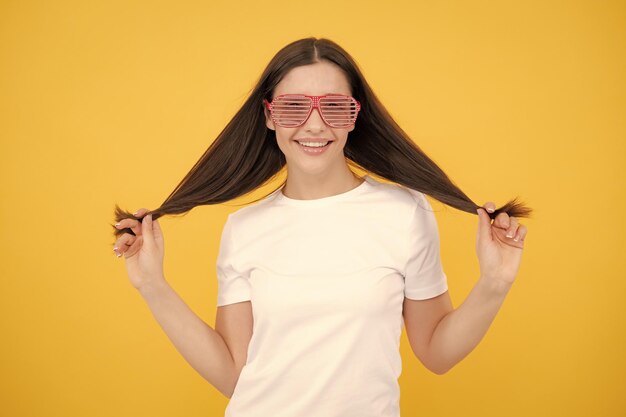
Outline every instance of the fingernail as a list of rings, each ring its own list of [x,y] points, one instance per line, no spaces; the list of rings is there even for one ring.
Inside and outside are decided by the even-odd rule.
[[[138,211],[133,214],[135,216],[137,216],[139,213],[139,211]]]
[[[120,223],[116,223],[115,226],[115,227],[119,227],[120,225]]]
[[[487,211],[491,213],[493,213],[495,210],[492,208],[487,208]]]

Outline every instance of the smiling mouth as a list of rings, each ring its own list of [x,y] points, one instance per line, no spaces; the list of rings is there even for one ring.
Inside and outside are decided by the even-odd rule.
[[[322,138],[299,138],[301,139],[296,139],[295,141],[304,146],[311,145],[310,147],[314,147],[315,145],[320,146],[321,144],[325,144],[322,146],[325,146],[334,140]]]
[[[312,156],[321,156],[327,152],[327,150],[330,146],[333,141],[329,141],[323,146],[308,146],[299,142],[300,141],[294,141],[303,153]],[[324,142],[314,142],[310,145],[316,145]]]
[[[323,142],[304,142],[296,141],[300,146],[311,149],[319,149],[327,147],[333,142],[331,141],[327,141],[325,145],[320,145],[321,143],[325,143]],[[312,146],[310,145],[305,144],[307,143],[311,144],[312,143],[317,144]]]

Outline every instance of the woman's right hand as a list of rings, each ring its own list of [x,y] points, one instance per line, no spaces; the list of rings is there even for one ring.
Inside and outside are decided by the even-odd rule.
[[[136,234],[125,233],[120,236],[115,243],[114,250],[118,256],[124,256],[127,270],[131,283],[137,290],[146,285],[155,284],[165,280],[163,270],[164,248],[164,238],[158,220],[153,221],[151,214],[144,216],[150,210],[143,208],[134,213],[136,217],[143,217],[142,221],[130,218],[123,219],[115,226],[119,229],[129,228]]]

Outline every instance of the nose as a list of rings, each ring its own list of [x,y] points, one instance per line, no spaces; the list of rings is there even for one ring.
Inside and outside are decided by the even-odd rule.
[[[311,112],[308,118],[305,122],[305,126],[307,130],[311,129],[315,129],[319,130],[324,129],[326,125],[323,119],[322,119],[320,111],[318,107],[314,107]]]

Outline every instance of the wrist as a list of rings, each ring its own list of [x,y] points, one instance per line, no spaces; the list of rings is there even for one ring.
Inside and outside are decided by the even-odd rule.
[[[154,279],[151,280],[142,284],[141,286],[137,287],[137,290],[144,296],[155,294],[157,294],[167,288],[169,285],[163,276],[162,278]]]
[[[496,294],[505,294],[509,291],[512,286],[513,282],[509,282],[501,280],[496,278],[492,278],[480,276],[479,280],[479,284],[484,288],[490,292]]]

